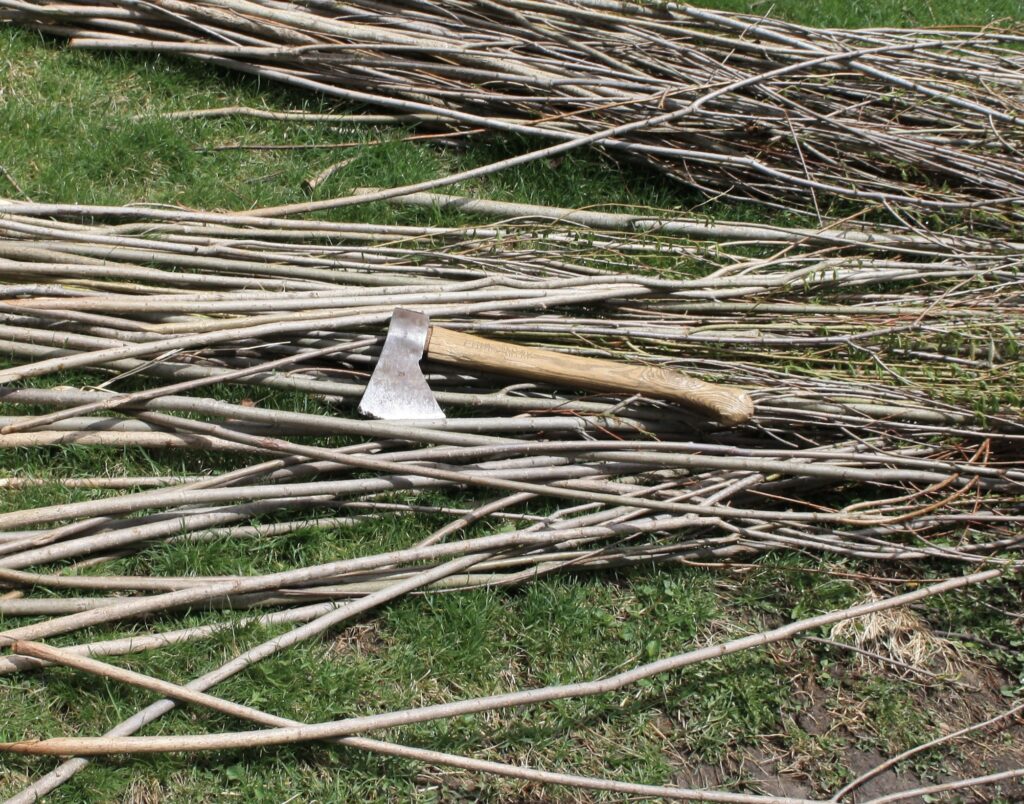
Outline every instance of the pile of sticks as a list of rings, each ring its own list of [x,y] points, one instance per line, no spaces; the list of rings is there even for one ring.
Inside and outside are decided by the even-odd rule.
[[[196,476],[80,477],[61,482],[100,494],[92,499],[0,513],[0,584],[15,593],[0,601],[5,623],[0,673],[23,673],[53,661],[169,695],[101,737],[4,744],[1,750],[78,755],[13,799],[26,802],[58,785],[96,753],[222,748],[321,739],[429,762],[594,789],[679,798],[708,797],[706,792],[623,783],[504,765],[353,736],[391,725],[619,689],[639,679],[966,584],[986,581],[1019,565],[1024,420],[1010,411],[981,414],[960,402],[974,382],[1004,370],[1024,310],[1013,277],[1022,259],[1020,245],[856,227],[819,231],[678,219],[658,221],[416,195],[405,202],[454,206],[503,219],[465,228],[402,227],[163,209],[7,203],[0,206],[0,347],[12,363],[0,371],[0,447],[76,444],[223,450],[237,455],[238,469]],[[253,663],[410,592],[521,584],[553,572],[733,559],[787,549],[904,563],[933,558],[996,566],[941,585],[645,665],[611,678],[307,727],[199,693]],[[456,369],[427,368],[441,404],[462,413],[442,422],[369,422],[354,413],[393,307],[412,305],[453,327],[576,353],[677,366],[751,389],[758,413],[746,426],[725,430],[650,400],[593,397]],[[314,528],[342,528],[399,510],[449,516],[449,523],[402,549],[256,576],[178,577],[97,573],[103,563],[167,541],[285,537]],[[200,626],[148,631],[138,620],[197,608],[251,610],[242,621],[292,628],[183,687],[114,668],[94,658],[161,649],[209,637],[239,622],[237,614]],[[177,699],[273,727],[269,731],[173,738],[126,738],[174,706]],[[203,391],[239,383],[260,394],[295,390],[330,402],[330,415],[224,402]],[[132,628],[131,635],[52,648],[33,640],[70,637],[95,626]],[[667,258],[700,269],[697,278],[652,277],[644,262]],[[443,507],[419,492],[466,489],[477,504]],[[840,509],[823,506],[823,492],[858,500]],[[771,801],[770,797],[718,793],[716,801]],[[46,479],[12,476],[6,488],[29,487]],[[58,373],[86,390],[44,382]],[[541,515],[526,504],[547,499],[552,507]],[[949,371],[946,385],[935,386],[936,366]]]
[[[1014,413],[981,413],[955,400],[1015,361],[1013,333],[1021,331],[1021,292],[1005,282],[1021,262],[1012,243],[962,256],[957,240],[920,242],[914,261],[891,259],[912,241],[862,229],[826,235],[847,245],[820,246],[797,230],[776,230],[784,258],[737,257],[726,246],[704,260],[723,264],[699,279],[668,279],[642,275],[636,254],[690,254],[692,241],[523,223],[444,229],[319,222],[138,208],[75,208],[14,203],[2,208],[0,346],[16,364],[0,370],[1,400],[12,411],[29,406],[52,412],[4,416],[0,447],[70,444],[163,447],[236,452],[257,462],[217,478],[81,478],[83,487],[133,490],[112,497],[0,514],[0,566],[10,571],[137,550],[158,538],[252,537],[262,529],[240,522],[270,514],[269,532],[286,533],[315,524],[329,509],[332,523],[394,509],[394,490],[467,487],[504,493],[477,511],[457,511],[456,528],[545,496],[569,505],[497,540],[520,555],[476,563],[443,585],[517,584],[540,573],[663,560],[718,559],[784,547],[879,559],[955,558],[970,563],[1015,547],[1024,424]],[[651,400],[587,397],[455,368],[428,368],[427,378],[442,404],[465,412],[439,422],[373,422],[354,414],[394,306],[411,304],[451,327],[574,353],[675,366],[752,389],[758,415],[744,428],[724,429]],[[268,579],[73,578],[7,573],[8,584],[108,592],[100,596],[2,601],[0,611],[10,615],[69,615],[29,631],[37,637],[172,606],[143,592],[173,590],[173,605],[272,606],[366,595],[415,572],[415,563],[448,555],[447,528],[405,558],[389,556],[355,574],[334,566]],[[232,404],[201,393],[225,382],[316,395],[336,406],[331,416]],[[70,371],[108,376],[88,390],[39,386],[39,379]],[[849,510],[821,510],[821,488],[856,490],[861,501]],[[116,393],[113,387],[139,375],[157,379],[142,390]],[[307,436],[334,436],[348,442],[343,448],[310,445]],[[140,594],[138,613],[108,595],[127,591]],[[372,479],[350,477],[352,469],[371,469]],[[817,301],[796,303],[810,287]],[[780,372],[780,353],[795,368]]]
[[[222,451],[225,469],[195,473],[60,478],[76,500],[0,512],[0,675],[64,665],[167,695],[101,737],[1,743],[0,751],[75,756],[10,800],[32,802],[68,779],[93,755],[250,747],[317,740],[469,770],[631,795],[730,802],[772,802],[773,797],[626,783],[478,760],[359,736],[394,726],[623,689],[649,677],[1002,576],[1024,567],[1024,416],[987,387],[1011,387],[1024,328],[1023,243],[1015,240],[1024,196],[1021,38],[1004,31],[827,31],[683,6],[652,7],[595,0],[447,0],[443,3],[136,2],[89,4],[0,0],[0,16],[70,39],[73,46],[178,53],[403,115],[405,120],[458,136],[500,131],[554,142],[524,155],[418,185],[242,213],[0,202],[0,449],[64,446]],[[608,678],[315,724],[299,724],[204,692],[255,663],[409,593],[520,585],[549,574],[751,558],[774,550],[888,562],[954,561],[969,569],[963,577],[636,667]],[[578,355],[666,366],[749,390],[756,415],[729,429],[649,398],[598,395],[425,363],[427,381],[451,417],[438,421],[370,421],[355,413],[395,307],[419,309],[446,327]],[[862,214],[810,228],[548,208],[421,192],[591,143],[704,191],[829,217],[843,200]],[[345,529],[397,513],[433,513],[446,523],[397,549],[259,575],[172,576],[103,570],[162,543],[297,537],[314,529]],[[99,659],[205,640],[240,622],[288,628],[184,686],[115,668]],[[293,216],[386,198],[469,213],[482,223],[448,227],[390,226]],[[130,737],[182,701],[260,724],[265,730],[171,737]],[[30,490],[55,478],[18,473],[0,480],[0,491]],[[906,793],[920,796],[1024,775],[1009,772]],[[218,613],[200,627],[173,620],[199,608]],[[280,401],[293,392],[317,402],[303,413]],[[891,761],[837,792],[837,801]],[[259,400],[224,401],[224,389]]]
[[[769,19],[676,5],[653,6],[608,1],[468,0],[283,4],[250,0],[211,3],[156,0],[105,4],[0,0],[0,17],[68,38],[75,47],[181,54],[349,101],[418,116],[413,121],[466,136],[490,130],[556,143],[511,161],[532,159],[592,143],[617,157],[640,163],[713,196],[746,199],[773,206],[829,213],[837,199],[890,213],[901,222],[923,227],[938,216],[981,230],[1001,230],[1022,221],[1024,124],[1022,38],[1009,30],[822,30]]]

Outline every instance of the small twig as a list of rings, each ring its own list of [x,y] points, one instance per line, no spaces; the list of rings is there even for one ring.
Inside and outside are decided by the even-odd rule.
[[[1007,645],[998,643],[980,636],[974,634],[962,632],[955,632],[936,630],[935,633],[946,638],[961,641],[976,643],[997,650],[1009,650]]]
[[[329,179],[337,172],[353,162],[354,158],[349,158],[334,163],[313,176],[303,180],[301,184],[302,189],[311,195],[317,187]]]
[[[1002,713],[986,720],[934,739],[909,749],[883,762],[866,772],[844,786],[829,801],[837,802],[862,785],[901,762],[924,751],[966,735],[1012,717],[1024,710],[1024,704],[1019,704]]]
[[[946,681],[942,677],[923,668],[920,668],[893,658],[852,645],[825,638],[809,636],[804,636],[802,640],[813,642],[847,650],[916,674],[940,681]]]
[[[0,174],[2,174],[20,195],[27,201],[31,202],[31,198],[24,191],[20,186],[14,177],[6,167],[0,164]]]
[[[1014,769],[992,774],[953,781],[945,783],[922,787],[886,795],[867,800],[862,804],[883,804],[910,799],[929,800],[925,797],[944,792],[961,789],[978,787],[1024,777],[1024,768]]]

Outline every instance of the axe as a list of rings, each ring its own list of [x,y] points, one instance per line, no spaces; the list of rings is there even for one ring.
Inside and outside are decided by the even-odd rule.
[[[394,310],[385,343],[359,406],[360,413],[383,419],[441,419],[445,418],[419,367],[421,357],[457,366],[538,381],[558,386],[645,395],[677,403],[729,426],[743,423],[753,415],[752,398],[740,388],[703,382],[678,371],[654,366],[621,364],[613,361],[568,355],[547,350],[491,340],[430,325],[428,315],[400,308]]]

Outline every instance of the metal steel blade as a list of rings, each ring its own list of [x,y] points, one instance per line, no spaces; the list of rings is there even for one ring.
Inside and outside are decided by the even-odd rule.
[[[359,410],[362,414],[385,420],[404,419],[444,419],[445,415],[436,401],[418,365],[426,345],[429,329],[429,318],[425,314],[398,308],[393,313],[388,332],[381,354],[359,405]]]

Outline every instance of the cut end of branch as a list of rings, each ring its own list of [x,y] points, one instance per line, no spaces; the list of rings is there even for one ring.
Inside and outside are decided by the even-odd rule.
[[[55,743],[63,743],[67,741],[59,738],[48,740],[24,740],[6,743],[0,743],[0,753],[11,753],[27,755],[46,755],[71,756],[75,754],[66,750],[61,750],[56,746],[50,744]]]

